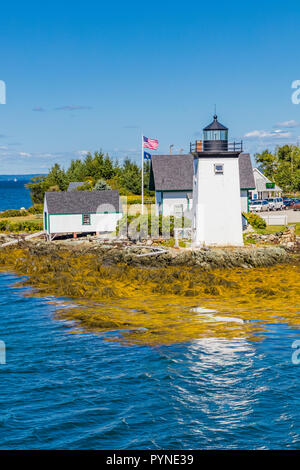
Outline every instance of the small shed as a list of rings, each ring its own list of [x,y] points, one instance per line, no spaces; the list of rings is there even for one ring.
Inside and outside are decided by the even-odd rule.
[[[122,207],[119,192],[115,190],[104,190],[102,191],[78,191],[56,192],[46,192],[44,200],[44,229],[49,238],[53,238],[53,234],[80,233],[94,232],[99,233],[110,233],[116,231],[117,222],[122,216]]]

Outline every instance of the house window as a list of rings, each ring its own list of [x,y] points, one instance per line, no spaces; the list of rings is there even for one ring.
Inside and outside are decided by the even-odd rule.
[[[82,214],[82,225],[89,225],[91,224],[90,219],[90,214]]]
[[[222,174],[223,176],[224,172],[224,165],[222,164],[214,164],[214,170],[215,174]]]

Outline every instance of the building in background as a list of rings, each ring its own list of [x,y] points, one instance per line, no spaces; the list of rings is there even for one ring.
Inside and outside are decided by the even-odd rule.
[[[255,183],[252,164],[250,154],[246,153],[241,153],[238,158],[239,168],[240,189],[241,205],[241,212],[249,212],[249,203],[250,195],[251,191],[255,189]]]
[[[70,182],[68,187],[67,191],[72,191],[77,190],[77,188],[84,185],[84,182]]]
[[[165,216],[175,215],[179,217],[183,215],[192,219],[193,195],[193,177],[194,167],[193,163],[194,159],[193,155],[191,154],[169,155],[152,155],[152,161],[150,175],[150,189],[155,191],[156,213]],[[246,153],[241,153],[238,158],[239,167],[240,185],[241,211],[248,212],[249,190],[255,189],[255,184],[253,174],[253,170],[250,155]]]
[[[264,175],[258,168],[254,168],[253,173],[255,184],[255,189],[251,191],[250,195],[250,199],[258,199],[258,200],[276,197],[282,197],[282,189]]]
[[[181,154],[179,155],[152,155],[150,175],[150,183],[149,188],[155,191],[156,215],[161,214],[164,216],[175,216],[180,217],[184,215],[191,218],[191,212],[193,201],[193,156],[190,154]]]

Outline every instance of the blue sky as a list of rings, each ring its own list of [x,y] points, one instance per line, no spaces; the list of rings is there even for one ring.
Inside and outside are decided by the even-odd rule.
[[[6,82],[6,104],[0,105],[0,174],[13,174],[46,172],[55,161],[66,167],[72,158],[83,157],[86,151],[102,150],[121,160],[127,155],[140,161],[141,129],[147,137],[159,139],[159,153],[167,153],[171,143],[177,152],[181,148],[188,151],[190,141],[199,138],[202,128],[211,121],[215,102],[220,121],[230,127],[230,139],[244,139],[246,149],[252,153],[284,143],[300,141],[300,106],[292,103],[292,82],[300,78],[300,30],[299,25],[300,3],[295,1],[218,1],[210,2],[190,1],[115,2],[87,1],[18,2],[13,0],[1,5],[0,54],[0,79]]]

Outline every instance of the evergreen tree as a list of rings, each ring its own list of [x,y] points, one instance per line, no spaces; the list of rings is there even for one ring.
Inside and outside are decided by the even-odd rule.
[[[106,187],[120,190],[120,194],[141,194],[141,170],[139,166],[128,158],[121,164],[99,151],[92,154],[87,154],[83,160],[78,159],[72,160],[67,170],[62,169],[59,164],[54,164],[46,177],[33,178],[27,186],[30,190],[33,203],[43,203],[44,197],[44,193],[49,190],[55,190],[66,191],[70,182],[83,182],[81,190],[88,189],[92,189],[97,181],[104,180]],[[145,189],[148,184],[149,165],[145,164]],[[99,182],[99,187],[104,185]]]
[[[137,194],[141,194],[141,170],[136,163],[132,162],[129,158],[126,158],[123,164],[120,176],[120,181],[122,186],[128,193]]]

